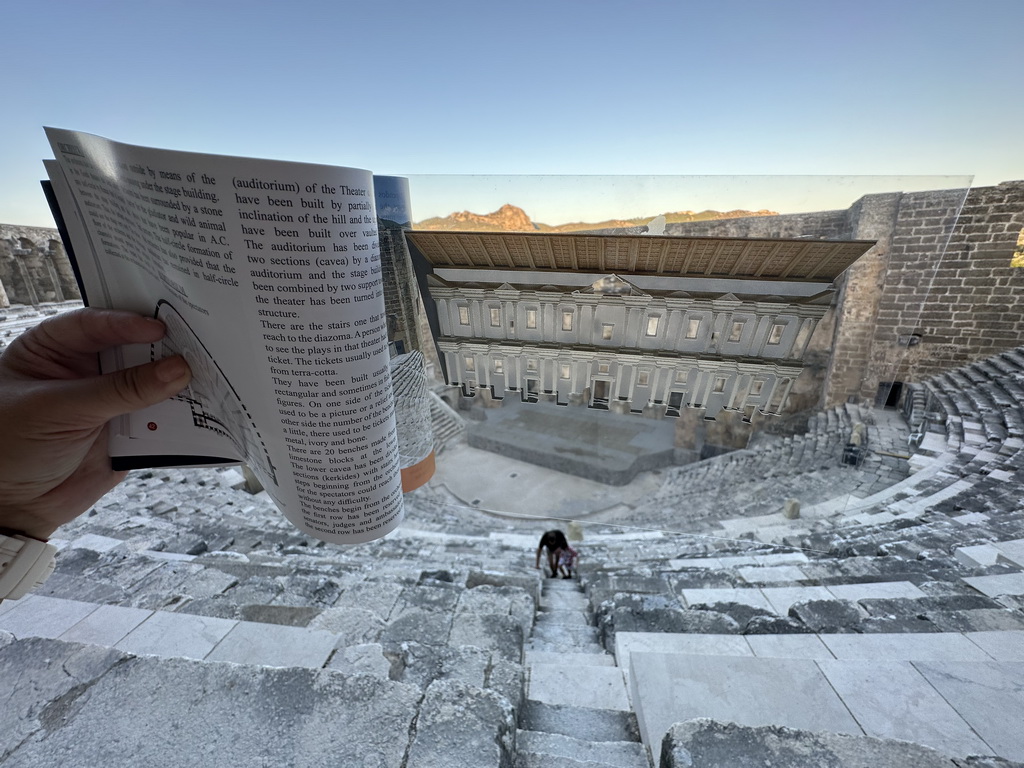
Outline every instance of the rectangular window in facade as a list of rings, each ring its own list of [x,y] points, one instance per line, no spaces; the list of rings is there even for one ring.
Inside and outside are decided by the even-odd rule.
[[[658,332],[660,317],[656,316],[652,316],[647,318],[646,332],[646,336],[656,336]]]
[[[475,362],[474,358],[470,356],[466,356],[464,359],[465,365],[465,371],[471,372],[475,370]]]
[[[762,391],[764,381],[760,380],[755,380],[752,384],[750,390],[750,395],[759,395]]]
[[[526,309],[526,325],[527,329],[537,329],[537,309]]]
[[[728,339],[729,342],[737,342],[741,340],[744,326],[746,324],[742,321],[736,321],[732,323],[731,332]]]
[[[528,359],[526,368],[528,372],[533,372],[533,373],[537,372],[538,368],[537,359]]]
[[[610,324],[602,324],[602,340],[611,340],[613,335],[614,325]]]
[[[598,365],[598,374],[608,374],[610,371],[610,363],[604,362],[600,362]]]
[[[562,311],[562,322],[561,326],[563,331],[573,331],[573,313],[570,311]]]
[[[470,325],[469,312],[468,307],[464,306],[458,306],[459,320],[460,325]]]
[[[701,322],[700,318],[692,318],[688,320],[685,338],[689,339],[693,339],[697,338]]]
[[[638,373],[637,384],[639,386],[649,386],[649,371],[643,370]]]
[[[687,371],[677,371],[675,374],[675,383],[685,383],[687,379]]]
[[[726,377],[716,377],[714,381],[713,392],[718,393],[724,393],[727,381]]]
[[[567,363],[562,363],[560,366],[560,378],[566,380],[570,379],[571,366]]]
[[[501,319],[500,314],[500,308],[494,307],[489,308],[490,320],[490,326],[495,327],[500,326]]]
[[[778,345],[781,341],[784,332],[786,327],[785,324],[773,324],[768,337],[767,344],[772,345]]]
[[[499,374],[503,373],[503,360],[495,359],[493,362],[493,372]]]

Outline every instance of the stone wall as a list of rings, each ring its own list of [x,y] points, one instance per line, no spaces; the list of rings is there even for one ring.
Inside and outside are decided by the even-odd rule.
[[[1024,270],[1009,266],[1018,236],[1024,226],[1024,180],[970,190],[944,249],[951,200],[948,193],[905,194],[893,234],[890,257],[878,306],[866,376],[857,395],[874,397],[879,381],[914,381],[1019,346],[1024,338]],[[843,394],[834,392],[833,402]]]
[[[56,229],[0,224],[0,308],[15,303],[34,305],[44,302],[64,301],[81,298],[74,274]]]
[[[401,226],[378,220],[378,230],[381,248],[380,255],[382,286],[388,325],[388,337],[392,357],[424,348],[421,336],[420,319],[421,309],[415,276]]]

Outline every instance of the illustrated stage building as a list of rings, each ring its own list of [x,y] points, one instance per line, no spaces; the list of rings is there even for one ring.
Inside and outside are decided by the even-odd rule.
[[[874,245],[874,241],[571,234],[448,232],[406,232],[422,293],[431,296],[426,308],[446,381],[469,396],[486,389],[496,400],[515,394],[525,401],[548,400],[616,411],[678,416],[684,408],[701,409],[708,420],[723,410],[741,412],[748,423],[755,413],[783,414],[812,334],[833,301],[835,278]]]

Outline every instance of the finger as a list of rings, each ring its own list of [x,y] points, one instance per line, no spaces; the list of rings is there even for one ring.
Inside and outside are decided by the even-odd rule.
[[[178,394],[190,381],[191,373],[184,359],[177,356],[99,376],[60,382],[60,387],[53,390],[54,398],[52,420],[66,419],[69,425],[84,426],[103,423],[117,416],[159,403]]]
[[[150,343],[161,339],[165,332],[164,325],[155,319],[124,311],[87,308],[66,313],[46,320],[18,337],[4,355],[4,361],[10,369],[34,377],[62,378],[95,370],[95,354],[104,349],[128,343]],[[81,365],[83,361],[88,364],[84,370]]]

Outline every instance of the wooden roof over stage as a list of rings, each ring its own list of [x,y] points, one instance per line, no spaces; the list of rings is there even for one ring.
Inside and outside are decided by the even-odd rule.
[[[831,282],[874,245],[874,241],[833,241],[796,239],[688,237],[497,232],[408,231],[406,237],[435,268],[465,268],[658,275],[678,277],[721,277],[818,282]]]

